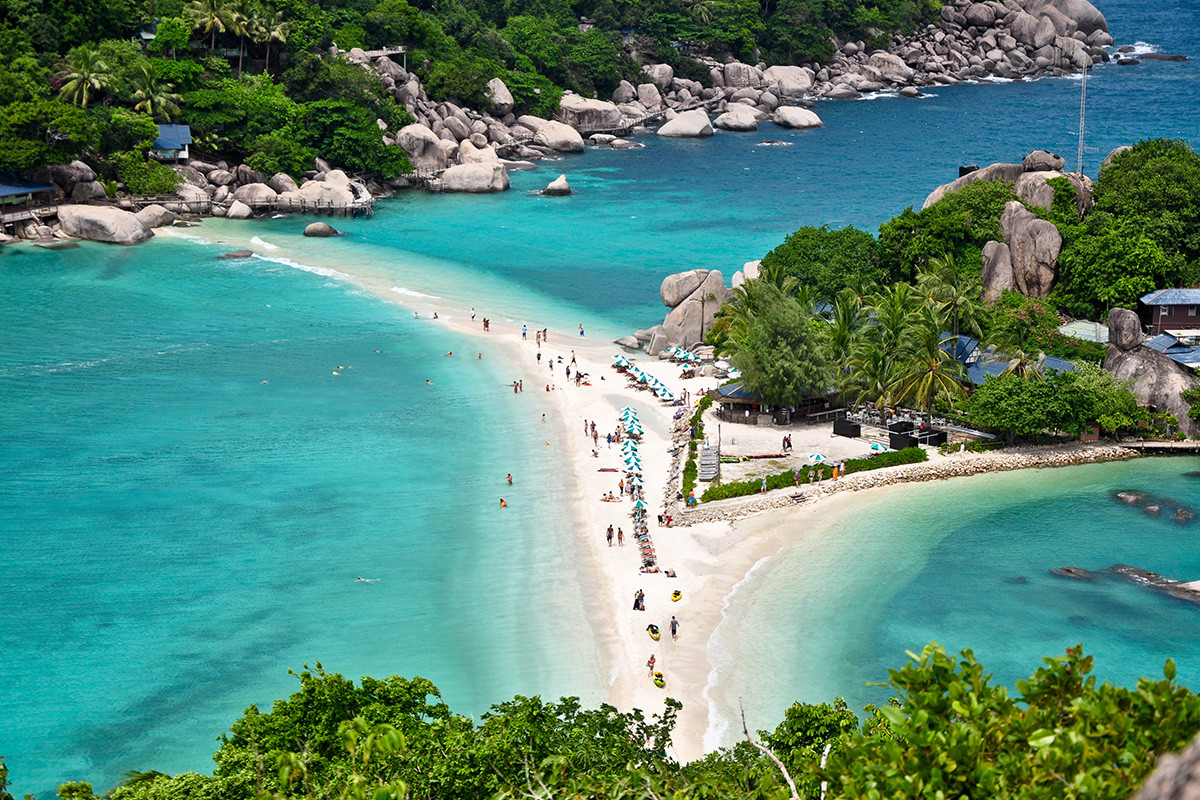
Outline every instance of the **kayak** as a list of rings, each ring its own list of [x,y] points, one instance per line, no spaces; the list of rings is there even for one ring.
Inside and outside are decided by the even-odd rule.
[[[654,683],[657,687],[662,688],[665,686],[665,678],[662,672],[653,672],[653,679]]]
[[[682,596],[682,592],[676,589],[671,596],[672,602],[676,602],[680,600]]]
[[[649,624],[647,630],[651,638],[656,641],[660,639],[660,631],[658,626],[653,624]]]

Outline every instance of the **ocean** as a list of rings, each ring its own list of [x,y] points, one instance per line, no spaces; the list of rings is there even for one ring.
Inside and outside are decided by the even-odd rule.
[[[110,787],[131,769],[209,771],[217,737],[250,704],[268,705],[297,686],[286,670],[317,662],[351,677],[418,674],[432,679],[457,711],[477,715],[515,693],[605,699],[607,668],[586,605],[571,519],[564,510],[572,488],[542,436],[538,394],[513,395],[500,350],[412,318],[412,312],[483,316],[548,328],[553,336],[586,323],[589,336],[612,338],[662,320],[658,285],[671,272],[704,267],[730,274],[806,223],[871,229],[911,205],[966,164],[1020,159],[1030,149],[1060,151],[1074,165],[1081,89],[1077,78],[940,87],[923,99],[887,98],[818,104],[827,127],[787,132],[765,124],[757,134],[722,134],[701,142],[645,138],[646,148],[619,153],[598,149],[513,176],[513,190],[498,197],[408,194],[379,203],[374,217],[334,222],[347,236],[317,241],[299,236],[305,220],[207,221],[186,238],[165,237],[128,249],[89,244],[63,252],[0,248],[0,734],[14,792],[47,797],[68,779]],[[775,609],[824,644],[806,648],[790,637],[772,664],[782,680],[746,698],[773,725],[789,700],[842,695],[865,702],[867,681],[935,636],[950,646],[972,646],[1005,679],[1027,673],[1089,619],[1086,642],[1121,679],[1160,669],[1164,646],[1127,635],[1128,647],[1103,643],[1120,638],[1106,603],[1141,609],[1170,603],[1150,596],[1126,599],[1127,589],[1104,586],[1092,598],[1098,607],[1037,620],[1037,636],[929,612],[923,594],[939,574],[914,563],[892,576],[888,594],[851,575],[829,593],[868,611],[804,616],[809,593],[772,582],[803,568],[804,553],[771,561],[732,598],[721,642],[730,627],[749,635],[766,628],[760,610],[764,592],[784,604]],[[937,555],[944,542],[972,565],[1001,557],[996,542],[1022,543],[986,533],[1019,508],[1028,526],[1041,531],[1063,503],[1082,503],[1071,487],[1112,517],[1103,526],[1152,526],[1103,498],[1134,479],[1119,470],[1161,470],[1169,482],[1172,461],[1062,471],[1031,479],[1019,491],[985,487],[986,511],[962,511],[963,518],[921,517],[940,487],[921,487],[905,499],[921,537],[905,521],[882,533],[866,523],[846,523],[848,541],[885,535],[879,552]],[[1197,61],[1096,68],[1089,80],[1083,169],[1093,175],[1108,150],[1153,135],[1200,141]],[[1119,44],[1193,54],[1200,2],[1101,4]],[[1005,550],[1005,573],[1029,575],[1026,595],[1058,587],[1039,578],[1052,549]],[[1195,578],[1193,566],[1169,536],[1146,540],[1161,557],[1137,565]],[[254,236],[261,259],[221,262],[223,232]],[[1068,560],[1106,567],[1109,544],[1079,536]],[[736,659],[717,678],[718,693],[746,679],[748,660]],[[535,193],[562,171],[576,193],[554,200]]]

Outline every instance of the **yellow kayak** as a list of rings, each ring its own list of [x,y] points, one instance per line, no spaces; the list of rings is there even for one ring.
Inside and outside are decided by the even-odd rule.
[[[661,688],[665,687],[665,678],[662,672],[653,672],[653,679],[654,683],[657,687]]]
[[[647,631],[648,631],[651,638],[656,641],[660,639],[660,631],[657,625],[652,624],[647,627]]]
[[[682,596],[682,592],[678,590],[674,590],[671,596],[672,602],[676,602],[680,600]]]

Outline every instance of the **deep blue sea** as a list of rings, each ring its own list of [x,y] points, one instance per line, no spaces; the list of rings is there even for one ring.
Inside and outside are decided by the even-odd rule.
[[[0,248],[0,594],[0,745],[15,792],[49,796],[60,781],[85,779],[107,789],[132,769],[209,771],[217,737],[251,702],[265,705],[297,686],[286,670],[318,661],[351,677],[420,674],[435,681],[455,708],[474,715],[516,693],[604,699],[607,676],[581,585],[558,445],[542,442],[538,394],[512,395],[499,351],[413,318],[412,311],[483,315],[566,331],[585,321],[591,336],[617,336],[662,319],[657,285],[670,272],[705,266],[731,273],[804,224],[876,226],[973,163],[1018,159],[1035,147],[1058,151],[1075,164],[1080,81],[1047,80],[941,87],[931,97],[820,103],[823,129],[719,135],[703,142],[645,139],[647,148],[620,153],[596,149],[513,177],[513,191],[489,198],[413,193],[380,203],[375,217],[338,223],[349,235],[331,240],[302,239],[303,219],[203,223],[192,240],[163,237],[132,249],[90,245],[67,251]],[[1101,568],[1141,541],[1145,565],[1176,577],[1200,577],[1187,543],[1195,531],[1147,521],[1106,499],[1108,491],[1145,480],[1198,496],[1174,462],[1140,463],[946,484],[907,495],[905,513],[845,534],[889,560],[912,554],[881,594],[869,579],[881,561],[849,558],[850,576],[825,593],[847,607],[843,614],[803,615],[803,593],[769,582],[802,566],[804,555],[780,557],[730,608],[745,632],[762,629],[754,586],[774,587],[787,621],[825,642],[812,658],[790,632],[774,657],[780,683],[753,687],[747,703],[777,716],[787,698],[868,697],[861,685],[931,638],[976,649],[1005,681],[1033,670],[1029,660],[1082,638],[1122,680],[1157,668],[1168,651],[1196,678],[1193,611],[1119,586],[1065,587],[1040,577],[1048,559]],[[1152,136],[1182,137],[1200,147],[1200,61],[1097,68],[1089,79],[1084,169],[1092,175],[1112,147]],[[1102,2],[1117,41],[1200,56],[1194,26],[1200,2],[1151,3]],[[251,237],[265,258],[220,262],[221,239]],[[577,193],[555,200],[534,194],[562,171]],[[1030,583],[997,593],[986,580],[1028,575]],[[729,687],[745,679],[741,660],[722,673]],[[955,515],[921,515],[946,500],[957,499]],[[987,579],[977,585],[958,575],[964,562]],[[483,359],[445,358],[445,352],[483,352]],[[1070,541],[1069,556],[1045,531]]]

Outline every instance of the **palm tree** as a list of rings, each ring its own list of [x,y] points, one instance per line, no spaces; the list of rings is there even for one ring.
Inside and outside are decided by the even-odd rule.
[[[842,396],[846,399],[852,399],[853,404],[872,403],[879,407],[893,404],[891,393],[895,385],[896,363],[895,353],[879,347],[874,343],[860,339],[852,351],[847,363],[847,368],[842,374]]]
[[[77,47],[68,55],[66,63],[67,68],[61,75],[65,81],[60,91],[60,96],[64,101],[86,109],[94,94],[101,92],[106,88],[112,77],[110,68],[100,57],[96,51],[86,46]]]
[[[699,21],[706,24],[712,21],[716,7],[716,3],[712,0],[683,0],[683,4],[690,14]]]
[[[252,17],[247,26],[248,34],[252,40],[259,44],[266,44],[266,59],[264,71],[269,72],[270,51],[272,42],[286,43],[289,31],[289,23],[285,22],[281,12],[275,12],[270,16],[265,18],[260,16]]]
[[[981,332],[977,314],[978,308],[977,299],[980,293],[980,280],[974,275],[959,275],[952,253],[941,257],[932,258],[925,269],[918,273],[918,287],[926,297],[950,315],[951,331],[956,338],[960,333],[960,320],[968,331],[977,335]]]
[[[867,329],[869,337],[880,347],[895,352],[900,350],[913,323],[919,299],[910,284],[896,283],[889,286],[883,287],[876,293],[867,298],[867,310],[872,322]]]
[[[250,36],[250,27],[254,18],[253,12],[247,4],[236,0],[231,7],[231,14],[232,24],[229,30],[238,37],[239,46],[237,75],[240,79],[242,74],[245,49],[245,39]]]
[[[131,94],[129,98],[135,102],[134,110],[147,114],[157,122],[170,122],[180,114],[179,104],[181,95],[174,93],[174,84],[160,80],[151,64],[141,62],[130,77]]]
[[[223,33],[227,31],[236,29],[237,24],[233,11],[225,0],[191,0],[187,7],[188,12],[191,16],[196,26],[203,29],[205,34],[211,34],[210,45],[210,50],[215,50],[215,37],[218,32]]]
[[[959,380],[962,374],[962,366],[944,346],[951,339],[943,334],[941,322],[933,308],[927,307],[923,310],[919,323],[914,327],[895,381],[894,399],[898,403],[910,402],[925,410],[932,426],[932,409],[934,401],[939,395],[959,396],[963,395],[963,388]]]

